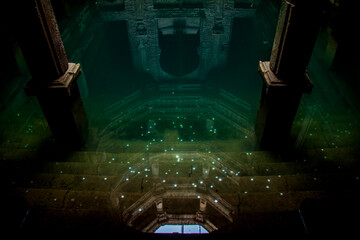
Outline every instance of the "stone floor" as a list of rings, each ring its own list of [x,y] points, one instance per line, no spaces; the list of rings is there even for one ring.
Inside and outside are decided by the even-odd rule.
[[[340,212],[346,217],[355,214],[357,208],[356,204],[340,205],[333,201],[341,202],[345,199],[353,200],[357,198],[360,182],[358,157],[359,153],[357,149],[341,148],[317,149],[306,152],[301,156],[288,156],[280,158],[268,152],[211,152],[207,151],[197,152],[185,151],[186,143],[174,145],[174,151],[165,152],[132,153],[131,148],[136,148],[133,144],[123,153],[115,153],[84,151],[65,153],[61,151],[34,151],[30,149],[1,149],[2,183],[7,203],[5,211],[10,220],[8,222],[10,228],[26,231],[38,230],[69,231],[92,230],[121,232],[126,231],[153,232],[161,225],[166,223],[201,224],[213,233],[232,233],[240,231],[247,233],[254,233],[266,231],[275,233],[294,232],[298,234],[306,234],[299,209],[305,208],[304,213],[314,214],[318,211],[305,212],[319,202],[326,215],[339,209],[350,208],[350,212]],[[340,223],[336,218],[331,220]]]

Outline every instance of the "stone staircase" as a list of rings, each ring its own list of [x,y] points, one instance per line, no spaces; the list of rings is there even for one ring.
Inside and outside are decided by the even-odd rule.
[[[79,152],[45,151],[41,152],[28,149],[1,149],[2,184],[6,194],[3,198],[7,205],[3,205],[6,215],[10,216],[9,227],[26,232],[44,229],[55,231],[88,231],[140,232],[160,224],[159,213],[164,213],[168,217],[184,215],[195,217],[200,211],[202,217],[206,218],[214,233],[249,232],[265,229],[275,231],[285,228],[304,235],[305,231],[298,212],[305,199],[317,200],[336,199],[340,197],[356,197],[360,188],[359,153],[357,149],[337,148],[307,150],[302,156],[280,157],[268,152],[234,152],[208,151],[196,152],[180,151],[133,153],[130,149],[121,153],[94,152],[88,151]],[[160,211],[155,205],[159,200],[163,205]],[[201,212],[201,202],[206,205]],[[198,217],[200,223],[207,225]]]

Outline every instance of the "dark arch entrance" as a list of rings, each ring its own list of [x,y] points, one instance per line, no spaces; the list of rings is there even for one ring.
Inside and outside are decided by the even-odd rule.
[[[200,39],[199,34],[186,34],[186,26],[184,22],[180,21],[176,21],[172,26],[174,34],[166,35],[160,32],[159,35],[159,44],[161,51],[160,60],[160,64],[163,70],[168,73],[174,76],[183,76],[188,74],[192,72],[198,68],[200,60],[197,50],[200,43]]]

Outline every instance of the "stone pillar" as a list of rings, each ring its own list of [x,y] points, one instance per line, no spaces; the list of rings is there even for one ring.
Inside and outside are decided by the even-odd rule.
[[[157,211],[158,224],[159,223],[166,222],[168,219],[166,212],[164,210],[163,203],[163,199],[161,198],[159,198],[155,200],[155,204]]]
[[[88,123],[83,104],[76,81],[81,71],[79,64],[69,63],[66,54],[61,37],[53,11],[50,0],[18,0],[13,6],[19,15],[15,16],[16,20],[15,28],[19,43],[32,77],[25,88],[26,93],[30,96],[37,96],[38,100],[56,141],[59,145],[68,149],[81,149],[84,145],[86,140],[88,129]]]
[[[310,93],[312,88],[312,84],[307,74],[306,68],[310,60],[317,36],[320,25],[321,12],[323,0],[319,0],[315,1],[311,0],[284,0],[281,8],[273,47],[270,62],[259,62],[259,72],[264,82],[256,124],[256,132],[259,142],[260,148],[267,150],[277,150],[286,149],[289,135],[293,121],[297,111],[303,93]]]

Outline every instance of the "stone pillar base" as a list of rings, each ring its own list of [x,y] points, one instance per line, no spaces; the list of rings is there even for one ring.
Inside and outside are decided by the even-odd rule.
[[[25,88],[25,92],[30,96],[36,96],[46,118],[50,128],[57,143],[62,147],[74,150],[79,150],[84,147],[88,132],[88,122],[85,111],[76,80],[81,72],[80,64],[70,63],[68,69],[64,75],[46,85],[37,85],[36,79],[30,80]]]
[[[310,93],[313,85],[306,73],[302,76],[302,80],[290,81],[288,82],[280,79],[270,70],[270,62],[259,62],[259,72],[262,77],[264,82],[262,92],[256,123],[255,129],[258,140],[259,147],[264,150],[270,150],[281,151],[288,147],[288,139],[293,121],[295,117],[303,93]]]

